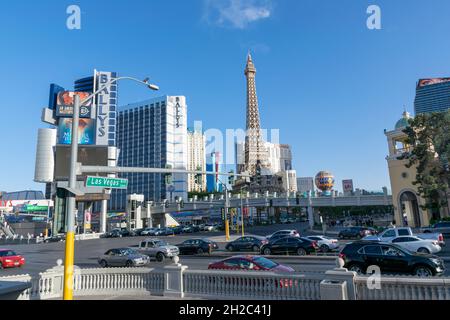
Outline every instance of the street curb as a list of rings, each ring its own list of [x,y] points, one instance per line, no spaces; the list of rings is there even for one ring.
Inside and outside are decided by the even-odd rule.
[[[226,258],[234,256],[238,256],[255,255],[262,256],[269,259],[285,259],[300,260],[304,260],[305,262],[309,262],[313,260],[330,261],[334,261],[337,256],[318,256],[312,255],[304,256],[300,256],[290,255],[292,256],[284,255],[262,255],[257,253],[243,252],[232,252],[228,253],[224,252],[224,253],[215,254],[215,253],[211,254],[195,255],[195,257],[202,258]],[[190,257],[192,255],[180,255],[180,258],[186,257]]]

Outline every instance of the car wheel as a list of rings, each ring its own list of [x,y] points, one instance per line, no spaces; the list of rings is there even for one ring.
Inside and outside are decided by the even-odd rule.
[[[229,245],[228,248],[229,251],[232,252],[234,251],[234,247],[231,245]]]
[[[330,251],[330,249],[327,245],[323,244],[324,245],[320,246],[321,251],[326,253],[326,252]]]
[[[353,264],[351,265],[350,265],[348,269],[349,271],[353,271],[357,273],[359,275],[364,274],[364,272],[362,268],[359,264]]]
[[[204,252],[202,248],[198,248],[197,250],[197,254],[203,254]]]
[[[419,266],[414,269],[414,275],[420,277],[431,277],[433,276],[433,272],[432,271],[429,267],[425,266]]]
[[[305,249],[303,248],[298,248],[297,250],[297,254],[300,256],[305,256],[307,253]]]
[[[133,262],[130,260],[128,260],[125,265],[127,268],[128,266],[128,268],[133,266]]]
[[[108,265],[106,261],[105,260],[101,260],[100,262],[100,266],[103,268],[106,268]]]
[[[266,248],[263,250],[263,254],[266,255],[271,255],[271,251],[270,248]]]
[[[430,254],[430,251],[426,248],[419,248],[417,251],[417,252],[426,254]]]
[[[253,249],[254,252],[260,252],[260,248],[256,245],[254,245],[252,249]]]
[[[162,262],[164,259],[164,254],[160,252],[158,254],[157,252],[156,259],[158,262]]]

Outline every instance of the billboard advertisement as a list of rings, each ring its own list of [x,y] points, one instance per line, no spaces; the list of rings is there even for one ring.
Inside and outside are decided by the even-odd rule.
[[[94,138],[95,136],[95,121],[91,119],[79,119],[78,134],[78,145],[93,145],[95,142]],[[70,145],[72,136],[72,118],[62,118],[59,120],[58,131],[58,144],[65,145]]]
[[[353,186],[353,180],[349,179],[348,180],[344,180],[342,181],[343,187],[343,192],[346,193],[350,193],[354,191]]]
[[[450,82],[450,78],[431,78],[429,79],[420,79],[418,83],[418,86],[419,88],[427,86],[441,83]]]
[[[74,96],[75,94],[79,96],[81,101],[88,97],[91,93],[83,92],[60,91],[57,95],[56,108],[56,117],[72,117],[73,113]],[[91,118],[92,99],[91,99],[80,106],[80,115],[79,113],[80,118]]]

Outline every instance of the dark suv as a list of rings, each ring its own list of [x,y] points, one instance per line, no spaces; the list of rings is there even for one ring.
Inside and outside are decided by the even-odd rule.
[[[344,267],[359,274],[365,273],[368,267],[372,265],[378,266],[382,273],[403,273],[410,274],[422,277],[427,277],[444,274],[445,269],[443,261],[440,257],[429,254],[425,254],[413,253],[394,244],[363,241],[358,241],[346,245],[338,256],[343,259],[345,263]]]
[[[375,231],[365,227],[351,227],[344,229],[339,232],[338,237],[340,239],[360,239],[366,236],[375,234]]]

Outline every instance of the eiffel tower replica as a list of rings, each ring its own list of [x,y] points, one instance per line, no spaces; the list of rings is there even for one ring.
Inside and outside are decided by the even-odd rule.
[[[245,74],[247,81],[247,96],[246,119],[246,131],[244,164],[238,164],[238,172],[248,174],[254,177],[250,181],[243,179],[237,180],[233,189],[237,191],[245,187],[247,191],[253,192],[276,191],[280,191],[278,184],[278,178],[272,175],[261,175],[266,171],[270,171],[270,166],[268,160],[268,154],[261,136],[261,131],[259,110],[255,79],[256,75],[256,70],[250,52],[247,58],[247,64],[245,70]]]

